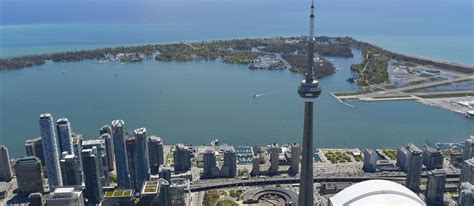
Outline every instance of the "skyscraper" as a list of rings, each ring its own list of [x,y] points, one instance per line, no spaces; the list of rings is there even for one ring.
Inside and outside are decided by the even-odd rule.
[[[444,158],[441,152],[441,151],[435,149],[428,146],[425,146],[424,150],[423,151],[423,163],[426,167],[429,170],[438,169],[442,169],[443,167],[444,162]]]
[[[275,143],[274,142],[271,146],[270,151],[271,151],[270,158],[270,162],[271,164],[269,172],[270,175],[274,175],[278,174],[279,166],[279,159],[280,147]]]
[[[126,148],[127,154],[128,168],[130,180],[130,186],[136,190],[140,189],[139,188],[138,185],[136,181],[136,164],[135,166],[136,155],[135,150],[136,152],[136,141],[135,137],[131,137],[126,140]]]
[[[67,152],[63,152],[62,157],[60,161],[60,165],[63,183],[64,186],[71,186],[82,185],[82,170],[79,159],[73,154],[68,154]]]
[[[108,186],[110,177],[109,171],[108,167],[109,167],[108,163],[108,159],[105,146],[105,141],[102,139],[94,139],[90,140],[87,140],[83,141],[82,146],[83,149],[91,149],[95,147],[96,149],[94,150],[95,154],[94,155],[98,158],[99,164],[100,175],[101,183],[102,186]]]
[[[38,137],[30,140],[26,140],[25,145],[26,155],[29,156],[35,156],[39,158],[40,160],[42,165],[45,165],[44,158],[42,143],[41,137]]]
[[[174,166],[175,172],[185,172],[191,169],[191,152],[190,152],[188,147],[181,144],[177,144],[174,149],[173,158],[174,156]]]
[[[315,42],[314,31],[314,1],[311,6],[310,23],[310,28],[308,42],[308,49],[307,70],[305,76],[305,80],[303,80],[298,88],[298,94],[303,98],[305,103],[304,118],[303,146],[302,157],[302,164],[300,178],[299,198],[297,202],[301,205],[314,205],[313,194],[314,194],[313,187],[314,182],[313,181],[313,103],[317,97],[321,94],[321,90],[317,81],[314,76],[314,46]]]
[[[164,179],[159,179],[160,183],[160,206],[171,206],[171,199],[170,182]]]
[[[236,153],[234,148],[230,146],[228,146],[228,147],[224,149],[224,159],[223,164],[221,170],[221,176],[224,177],[235,177],[236,175],[237,168],[236,157]]]
[[[150,173],[149,158],[148,143],[148,139],[146,135],[146,128],[142,127],[144,128],[139,128],[134,130],[135,137],[136,141],[135,148],[136,155],[135,166],[136,166],[135,173],[136,177],[137,185],[139,189],[142,187],[144,182],[150,180]]]
[[[473,156],[474,158],[474,136],[471,136],[471,137],[465,140],[463,152],[463,160],[467,160],[472,158]]]
[[[462,182],[460,187],[459,206],[470,206],[474,205],[474,186],[472,183],[468,182]]]
[[[45,113],[40,115],[39,125],[41,134],[43,150],[45,162],[46,170],[48,178],[48,183],[50,187],[50,190],[54,190],[54,188],[62,186],[62,181],[59,164],[59,156],[56,136],[54,128],[54,122],[51,113]]]
[[[462,166],[460,178],[460,182],[469,182],[474,183],[474,158],[472,158],[468,160],[465,160]]]
[[[124,120],[114,120],[112,123],[112,134],[114,149],[115,161],[115,165],[117,176],[117,182],[119,188],[130,188],[130,178],[129,174],[126,147],[125,143],[126,139],[124,131]]]
[[[59,141],[59,149],[60,153],[65,152],[67,152],[71,154],[73,153],[73,149],[72,136],[71,138],[72,133],[70,123],[68,119],[66,118],[62,118],[57,120],[56,125],[57,133]]]
[[[95,154],[97,154],[95,147],[91,149],[82,149],[82,161],[83,165],[84,177],[85,188],[84,195],[87,200],[87,204],[99,204],[102,199],[102,187],[100,179],[99,161]]]
[[[252,176],[256,176],[260,175],[260,161],[261,159],[259,154],[253,154],[252,161],[252,169],[251,174]]]
[[[14,165],[17,180],[17,184],[19,192],[24,194],[28,194],[38,192],[44,192],[44,184],[43,186],[45,180],[42,171],[42,167],[40,161],[37,157],[33,156],[27,156],[16,160],[15,167]]]
[[[84,206],[84,199],[82,189],[81,187],[60,187],[62,188],[57,188],[50,194],[46,197],[46,205],[49,206]]]
[[[427,183],[425,192],[425,196],[426,202],[430,205],[442,205],[443,201],[443,197],[445,188],[446,178],[446,172],[442,170],[433,170],[428,172],[427,177]]]
[[[203,155],[203,178],[213,178],[217,177],[218,173],[218,169],[216,165],[216,159],[215,154],[213,149],[209,149],[205,151]]]
[[[397,157],[396,164],[400,169],[401,170],[405,172],[407,171],[409,155],[409,151],[404,147],[399,147],[397,150]]]
[[[111,135],[112,135],[112,127],[109,125],[103,125],[100,129],[99,131],[99,135],[103,135],[103,134],[107,133]]]
[[[102,134],[101,133],[100,139],[103,139],[105,142],[106,156],[107,154],[108,167],[109,171],[113,171],[114,169],[114,158],[113,141],[111,135],[112,134],[106,133]]]
[[[371,173],[376,172],[377,155],[375,151],[371,149],[367,149],[363,150],[364,157],[364,161],[363,168],[364,172],[369,172]]]
[[[160,165],[162,165],[164,161],[163,152],[163,142],[161,138],[156,136],[150,136],[149,139],[149,157],[150,171],[152,175],[156,175],[158,173]]]
[[[291,146],[291,159],[289,173],[292,176],[294,176],[298,174],[299,172],[300,161],[301,149],[300,145],[297,143],[292,143]]]
[[[422,152],[413,148],[409,153],[408,166],[407,171],[406,186],[411,190],[416,193],[418,193],[420,189],[419,188],[421,179],[422,165],[423,158],[422,156]]]
[[[12,171],[10,161],[10,159],[7,147],[3,145],[0,145],[0,180],[9,182],[12,178]]]
[[[159,174],[159,178],[161,178],[167,180],[169,182],[171,182],[171,168],[169,167],[164,167],[160,168]]]

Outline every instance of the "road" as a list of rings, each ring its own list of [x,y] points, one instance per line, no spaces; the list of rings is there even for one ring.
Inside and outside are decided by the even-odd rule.
[[[191,192],[195,192],[216,189],[233,187],[254,186],[272,185],[281,184],[295,184],[299,183],[299,177],[298,176],[294,177],[262,177],[246,179],[223,179],[205,180],[201,180],[192,184],[188,189]],[[359,182],[369,180],[377,179],[381,179],[393,181],[405,181],[406,175],[391,176],[387,175],[377,175],[369,174],[360,177],[350,176],[343,177],[325,176],[314,176],[314,182]],[[447,174],[447,177],[450,181],[454,181],[459,178],[459,173],[453,173],[451,172]],[[422,175],[426,177],[426,174]]]

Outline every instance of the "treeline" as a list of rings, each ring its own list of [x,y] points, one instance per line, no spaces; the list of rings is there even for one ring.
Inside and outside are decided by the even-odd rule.
[[[366,86],[369,84],[375,84],[390,83],[388,71],[387,72],[388,63],[391,58],[384,53],[376,53],[369,49],[363,52],[365,57],[362,63],[350,65],[352,70],[356,71],[359,77],[358,84],[362,86]]]
[[[282,57],[283,58],[292,66],[290,69],[291,71],[304,74],[307,70],[307,55],[299,54],[283,54]],[[320,58],[319,61],[314,63],[314,71],[316,78],[320,78],[334,73],[335,72],[335,68],[333,64],[323,58]]]
[[[398,61],[412,63],[420,65],[432,66],[437,67],[443,69],[455,71],[457,72],[470,74],[474,73],[474,66],[463,65],[452,63],[426,59],[418,57],[410,56],[390,51],[374,45],[356,40],[350,37],[339,38],[339,42],[345,43],[363,51],[369,51],[369,49],[372,53],[376,53]]]

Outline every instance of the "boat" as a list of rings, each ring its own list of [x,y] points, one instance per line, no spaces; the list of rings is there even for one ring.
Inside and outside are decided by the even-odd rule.
[[[254,94],[253,93],[252,98],[255,98],[259,96],[257,94]]]
[[[470,118],[474,118],[474,110],[470,111],[468,111],[465,113],[464,114],[465,117]]]

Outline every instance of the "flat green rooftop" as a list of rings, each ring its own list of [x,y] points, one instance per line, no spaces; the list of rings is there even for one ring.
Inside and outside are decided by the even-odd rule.
[[[132,195],[133,191],[128,189],[124,189],[126,190],[121,190],[107,191],[104,196],[105,198],[109,198],[126,197],[132,197]]]

